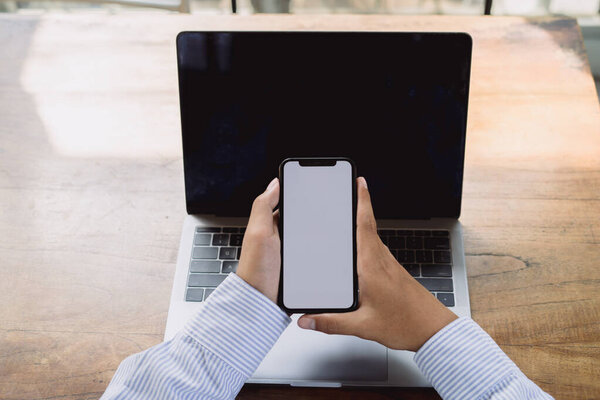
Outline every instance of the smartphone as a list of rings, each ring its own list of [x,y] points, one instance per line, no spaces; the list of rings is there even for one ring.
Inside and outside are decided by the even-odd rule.
[[[354,162],[347,158],[288,158],[282,162],[279,169],[280,187],[280,197],[279,208],[280,214],[281,256],[282,262],[280,279],[279,304],[288,313],[348,312],[356,309],[358,304],[358,285],[356,261],[356,170]]]

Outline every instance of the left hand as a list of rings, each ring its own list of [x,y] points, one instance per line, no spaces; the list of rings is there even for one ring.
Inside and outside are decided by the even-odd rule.
[[[280,188],[278,178],[274,178],[265,191],[254,200],[249,220],[243,240],[241,255],[237,271],[237,275],[272,301],[277,303],[281,263],[280,244],[278,225],[279,212],[272,210],[278,205]]]

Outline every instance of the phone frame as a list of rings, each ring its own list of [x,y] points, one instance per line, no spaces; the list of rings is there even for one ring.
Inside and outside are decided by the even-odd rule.
[[[298,157],[294,158],[287,158],[280,163],[279,170],[279,181],[280,185],[279,204],[278,208],[280,213],[278,226],[281,244],[280,246],[281,264],[278,297],[278,304],[287,314],[300,313],[314,314],[319,313],[339,313],[352,311],[358,309],[358,302],[359,292],[357,270],[357,249],[356,226],[357,200],[357,180],[356,165],[350,158],[344,157],[320,157],[316,158],[308,157]],[[301,166],[309,167],[312,166],[333,166],[339,161],[345,161],[351,164],[352,210],[353,270],[353,301],[350,307],[346,308],[289,308],[285,306],[283,294],[284,260],[284,244],[283,227],[285,218],[283,200],[283,196],[285,184],[284,173],[284,165],[291,161],[298,161]]]

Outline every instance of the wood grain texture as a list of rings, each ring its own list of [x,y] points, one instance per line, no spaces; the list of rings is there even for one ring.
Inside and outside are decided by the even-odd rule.
[[[581,399],[600,398],[600,141],[600,111],[579,29],[573,19],[502,17],[299,16],[209,17],[151,14],[141,15],[76,15],[0,16],[0,318],[0,399],[94,399],[99,397],[123,358],[162,341],[184,208],[174,38],[180,30],[218,29],[377,30],[466,31],[473,36],[474,46],[462,215],[473,318],[489,333],[534,382],[558,398]],[[411,389],[318,389],[247,386],[239,398],[389,399],[437,398],[435,391]]]

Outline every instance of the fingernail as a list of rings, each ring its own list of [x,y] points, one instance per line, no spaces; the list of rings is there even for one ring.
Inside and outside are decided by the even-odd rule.
[[[277,183],[277,178],[274,178],[269,184],[266,189],[266,191],[268,191],[274,188]]]
[[[368,190],[368,188],[366,180],[364,177],[360,177],[360,181],[364,188]]]
[[[310,318],[301,318],[300,320],[299,318],[298,324],[301,328],[306,329],[315,330],[316,323],[314,319]]]

